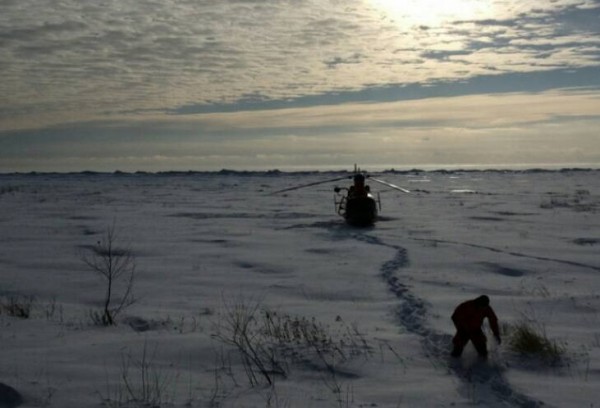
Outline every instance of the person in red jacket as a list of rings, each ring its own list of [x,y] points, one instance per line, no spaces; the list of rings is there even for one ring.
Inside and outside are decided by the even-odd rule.
[[[486,358],[488,353],[486,345],[487,340],[482,330],[483,321],[486,317],[496,340],[500,345],[501,341],[497,317],[490,305],[489,296],[483,295],[477,298],[464,302],[457,306],[451,318],[456,328],[457,332],[453,339],[453,349],[451,354],[454,358],[461,356],[463,350],[468,341],[472,342],[480,357]]]

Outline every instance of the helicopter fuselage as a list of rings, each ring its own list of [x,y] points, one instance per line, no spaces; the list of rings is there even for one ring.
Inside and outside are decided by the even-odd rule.
[[[343,217],[349,225],[361,227],[370,226],[376,222],[378,216],[379,198],[376,199],[370,192],[369,194],[356,196],[352,195],[342,195],[339,199],[339,201],[334,198],[337,213]]]
[[[378,213],[381,209],[381,202],[378,192],[376,199],[370,192],[369,186],[364,185],[365,178],[367,178],[377,183],[405,193],[410,193],[410,191],[383,180],[372,177],[359,172],[359,169],[355,166],[354,176],[342,176],[338,177],[285,188],[271,193],[272,194],[277,194],[312,186],[343,180],[354,179],[354,185],[349,188],[336,186],[334,190],[337,195],[334,195],[334,201],[336,212],[345,219],[348,224],[361,227],[374,225],[378,217]]]

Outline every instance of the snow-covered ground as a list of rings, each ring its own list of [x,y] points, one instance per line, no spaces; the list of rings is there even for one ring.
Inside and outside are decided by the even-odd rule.
[[[163,407],[398,407],[523,406],[596,407],[600,400],[600,173],[596,171],[560,171],[552,172],[436,172],[379,174],[380,178],[412,190],[408,195],[373,184],[371,189],[381,192],[381,218],[373,228],[349,228],[334,211],[332,183],[275,195],[268,192],[334,177],[340,173],[251,174],[247,173],[14,175],[0,175],[0,382],[22,394],[24,406],[81,407],[108,406],[150,406],[132,402],[133,397]],[[559,365],[523,358],[490,340],[491,359],[485,364],[478,362],[470,345],[457,363],[448,357],[453,329],[450,316],[456,304],[487,293],[501,323],[532,322],[567,350]],[[117,326],[95,325],[92,316],[101,310],[107,284],[82,261],[112,225],[117,233],[115,247],[130,248],[135,257],[134,303],[119,315]],[[248,333],[280,342],[271,350],[281,372],[257,373],[255,385],[238,349],[231,345],[227,324],[237,317],[249,317],[254,306],[257,310]],[[311,329],[332,341],[316,344],[301,336],[269,337],[260,331],[267,312],[283,323]],[[32,303],[29,319],[12,316],[8,307]],[[10,393],[0,386],[0,406]]]

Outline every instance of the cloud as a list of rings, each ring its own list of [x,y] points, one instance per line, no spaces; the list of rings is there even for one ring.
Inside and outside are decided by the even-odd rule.
[[[595,130],[600,124],[600,97],[598,91],[574,89],[533,94],[525,93],[474,95],[380,103],[360,103],[273,110],[213,113],[168,117],[158,116],[132,121],[83,123],[49,128],[42,131],[21,131],[2,135],[0,158],[4,166],[41,169],[44,162],[62,166],[79,161],[79,165],[92,170],[114,169],[131,170],[155,170],[150,157],[162,157],[155,166],[171,165],[173,169],[218,169],[223,166],[237,168],[289,168],[295,165],[323,167],[333,165],[343,168],[354,162],[402,167],[436,163],[545,163],[553,161],[564,163],[589,163],[600,160],[600,148]],[[101,165],[101,157],[109,159]]]
[[[541,3],[533,0],[453,0],[435,8],[431,0],[357,0],[335,1],[303,0],[247,0],[210,2],[191,0],[129,0],[40,2],[33,0],[4,0],[0,17],[0,95],[0,155],[5,163],[49,163],[57,159],[65,163],[100,162],[103,154],[112,167],[118,163],[145,166],[155,157],[162,163],[177,164],[177,157],[199,157],[184,161],[188,166],[215,165],[225,158],[241,165],[277,163],[330,163],[364,162],[378,153],[386,160],[447,160],[490,155],[460,142],[477,140],[492,150],[502,145],[502,131],[538,141],[531,131],[556,133],[556,146],[564,146],[558,132],[576,128],[581,157],[597,157],[597,147],[587,146],[590,132],[580,124],[597,127],[598,98],[592,97],[600,85],[600,2],[593,0],[559,0]]]
[[[31,0],[4,3],[0,26],[0,56],[4,76],[0,90],[11,97],[0,102],[0,109],[14,121],[30,122],[31,114],[68,120],[68,116],[92,117],[102,112],[158,110],[196,104],[208,105],[244,102],[248,95],[258,95],[267,100],[293,99],[398,84],[425,83],[442,80],[459,80],[500,70],[507,72],[526,72],[551,68],[597,66],[599,41],[597,19],[600,8],[595,1],[558,1],[539,6],[539,2],[494,1],[476,17],[469,20],[441,21],[438,26],[426,26],[378,6],[376,1],[323,2],[315,0],[266,2],[257,0],[216,2],[123,0],[98,3],[69,0],[58,3],[42,3]]]

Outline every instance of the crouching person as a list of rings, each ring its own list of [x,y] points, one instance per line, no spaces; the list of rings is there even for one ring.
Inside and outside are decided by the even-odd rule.
[[[483,321],[486,317],[496,340],[500,345],[501,341],[497,317],[490,305],[489,296],[483,295],[477,298],[464,302],[457,306],[452,316],[452,320],[456,328],[457,332],[453,339],[453,349],[451,353],[452,357],[460,357],[466,344],[471,340],[480,357],[487,358],[488,353],[486,343],[487,339],[482,330]]]

